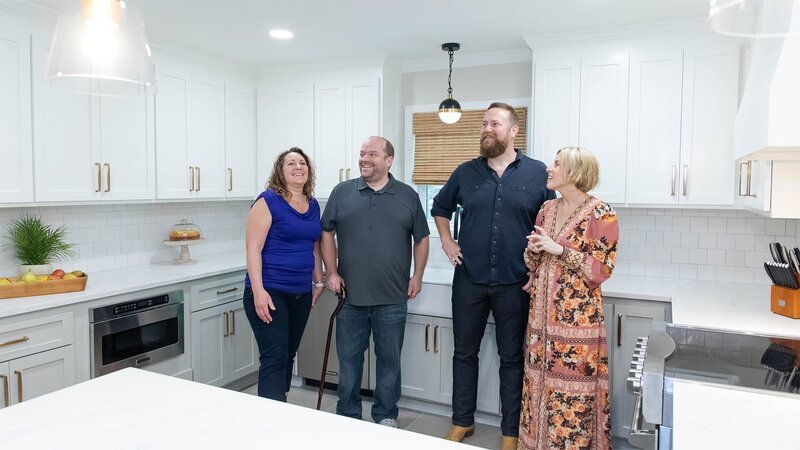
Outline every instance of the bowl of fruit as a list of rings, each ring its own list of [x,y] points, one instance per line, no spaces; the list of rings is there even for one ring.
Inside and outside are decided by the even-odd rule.
[[[0,277],[0,299],[24,297],[81,291],[85,289],[88,278],[87,274],[81,270],[77,270],[70,272],[66,272],[61,269],[55,269],[50,275],[35,275],[31,270],[18,277]]]

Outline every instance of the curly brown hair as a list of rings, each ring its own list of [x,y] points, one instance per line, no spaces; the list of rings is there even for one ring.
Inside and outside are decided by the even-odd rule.
[[[291,194],[288,189],[286,183],[282,170],[285,158],[290,153],[296,153],[303,157],[308,167],[308,178],[303,188],[303,193],[308,199],[312,198],[315,185],[315,173],[309,157],[303,150],[298,147],[293,147],[279,154],[274,163],[272,172],[265,187],[274,191],[285,198],[290,198]]]

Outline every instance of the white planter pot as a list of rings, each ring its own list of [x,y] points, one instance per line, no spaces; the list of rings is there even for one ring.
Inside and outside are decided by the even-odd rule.
[[[20,276],[24,275],[27,271],[32,271],[34,275],[50,275],[53,269],[51,264],[44,264],[40,265],[20,265],[19,270],[19,274]]]

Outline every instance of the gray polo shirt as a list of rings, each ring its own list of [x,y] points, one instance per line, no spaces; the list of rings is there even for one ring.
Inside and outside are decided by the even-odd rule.
[[[379,191],[372,190],[362,178],[346,181],[337,185],[331,193],[321,219],[322,229],[326,231],[335,231],[338,243],[338,272],[344,279],[349,303],[356,306],[371,306],[403,303],[408,300],[407,291],[413,251],[412,239],[417,242],[430,234],[425,215],[417,193],[410,186],[398,181],[389,173],[390,181]]]

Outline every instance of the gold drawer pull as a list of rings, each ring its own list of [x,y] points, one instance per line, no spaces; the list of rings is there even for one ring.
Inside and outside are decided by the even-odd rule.
[[[229,330],[229,325],[228,316],[229,316],[228,312],[224,312],[223,315],[224,315],[225,325],[225,332],[223,336],[223,337],[227,337],[230,335]]]
[[[23,336],[23,337],[5,342],[1,343],[0,342],[0,347],[3,347],[13,345],[19,343],[25,342],[29,340],[29,337],[25,336]]]
[[[22,403],[23,399],[23,387],[22,372],[20,371],[15,371],[16,376],[17,374],[18,390],[18,402]]]
[[[438,353],[438,333],[439,327],[437,324],[434,328],[434,353]]]
[[[235,313],[232,309],[230,312],[231,322],[231,331],[230,335],[232,336],[235,335]]]
[[[425,352],[429,352],[430,350],[428,343],[429,333],[430,324],[426,324],[425,327]]]
[[[229,289],[221,291],[217,291],[217,295],[221,295],[237,291],[238,289],[238,287],[234,287]]]
[[[8,377],[5,375],[0,375],[0,379],[1,378],[3,382],[4,394],[4,407],[8,407],[9,405],[9,388]]]
[[[106,187],[105,192],[110,192],[111,190],[111,171],[110,164],[108,163],[103,164],[106,168]]]

